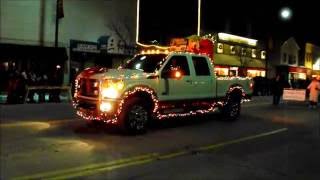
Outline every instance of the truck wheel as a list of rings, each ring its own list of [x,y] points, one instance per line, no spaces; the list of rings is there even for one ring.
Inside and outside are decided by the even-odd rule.
[[[147,122],[148,122],[150,116],[150,112],[145,102],[140,98],[136,98],[134,97],[125,102],[123,106],[122,111],[119,116],[119,119],[120,125],[124,131],[130,134],[138,134],[145,133],[146,131]]]
[[[239,98],[233,97],[232,99],[231,97],[223,108],[223,114],[225,119],[231,121],[239,120],[238,119],[240,115],[241,107],[241,100]]]
[[[104,123],[99,122],[101,121],[95,120],[87,120],[86,122],[86,126],[89,128],[96,128],[102,125]]]

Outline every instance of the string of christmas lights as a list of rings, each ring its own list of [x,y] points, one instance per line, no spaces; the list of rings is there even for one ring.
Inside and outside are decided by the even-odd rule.
[[[223,101],[218,101],[211,104],[208,109],[196,110],[191,111],[182,113],[175,113],[161,114],[159,110],[159,103],[158,99],[153,90],[147,87],[136,87],[132,90],[128,91],[123,95],[122,99],[119,104],[118,108],[113,118],[108,119],[104,119],[108,116],[102,112],[99,116],[89,115],[85,113],[80,110],[77,111],[77,114],[84,119],[89,120],[102,120],[106,123],[110,123],[115,124],[118,122],[118,118],[123,109],[123,106],[126,101],[133,95],[139,92],[144,92],[150,95],[151,98],[153,102],[153,109],[152,111],[154,114],[159,120],[167,118],[192,116],[202,114],[206,114],[210,113],[215,112],[217,107],[222,107],[226,105],[229,101],[231,97],[232,96],[228,96],[235,90],[240,90],[242,95],[241,99],[241,103],[244,102],[250,101],[250,99],[246,99],[246,94],[242,87],[240,86],[235,86],[228,89],[227,94],[227,99]],[[74,103],[75,108],[77,104],[78,103]]]

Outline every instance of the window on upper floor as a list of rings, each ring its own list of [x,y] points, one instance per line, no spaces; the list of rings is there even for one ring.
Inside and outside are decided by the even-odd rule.
[[[261,59],[266,59],[266,51],[261,51]]]
[[[290,55],[288,57],[288,63],[292,65],[292,64],[296,64],[296,56]]]
[[[252,49],[251,53],[252,51],[251,56],[252,58],[256,58],[256,49]]]
[[[217,46],[217,53],[223,53],[223,44],[222,43],[218,43]]]
[[[285,53],[283,53],[282,59],[282,63],[287,63],[287,54]]]
[[[230,46],[230,54],[234,54],[232,55],[236,54],[236,50],[235,46]]]

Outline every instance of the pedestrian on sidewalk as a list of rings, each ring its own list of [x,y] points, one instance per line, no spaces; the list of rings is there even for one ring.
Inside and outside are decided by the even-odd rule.
[[[272,89],[273,91],[272,90],[273,96],[273,105],[278,105],[280,101],[281,96],[283,95],[284,84],[280,76],[281,75],[276,75],[276,76],[273,83]]]
[[[309,95],[309,99],[310,105],[309,103],[309,108],[316,108],[318,102],[318,98],[320,89],[320,85],[319,81],[315,78],[313,78],[312,81],[307,88],[308,89],[310,93]]]

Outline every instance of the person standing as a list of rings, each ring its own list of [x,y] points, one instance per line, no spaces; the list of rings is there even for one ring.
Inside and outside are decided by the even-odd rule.
[[[307,89],[308,89],[310,93],[309,96],[309,100],[310,104],[309,105],[310,108],[316,108],[318,102],[318,98],[320,89],[320,85],[319,81],[315,78],[313,78],[313,79],[309,85],[308,85]]]
[[[274,78],[273,88],[272,86],[273,92],[273,105],[278,105],[280,101],[280,97],[282,96],[283,92],[283,90],[284,86],[281,77],[280,79],[280,75],[277,75],[275,79]]]

